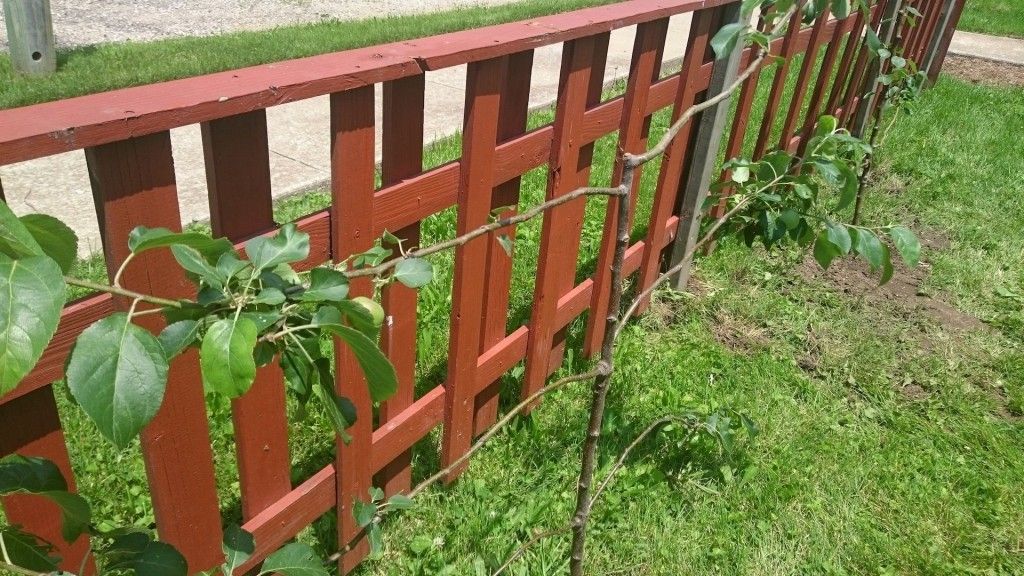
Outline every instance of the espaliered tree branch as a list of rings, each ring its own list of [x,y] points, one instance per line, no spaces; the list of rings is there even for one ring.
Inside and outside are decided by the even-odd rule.
[[[401,257],[392,259],[375,266],[343,271],[348,278],[370,277],[378,277],[398,266],[403,259],[422,258],[461,246],[478,237],[531,220],[558,206],[586,196],[598,196],[621,197],[628,195],[628,190],[621,186],[613,188],[595,187],[584,187],[534,206],[527,210],[506,218],[498,219],[455,238],[425,247],[407,251]]]
[[[719,93],[708,99],[688,107],[670,127],[655,146],[643,154],[625,154],[621,184],[614,188],[599,188],[585,187],[533,207],[512,217],[498,220],[448,241],[403,253],[404,258],[421,258],[459,246],[479,237],[542,215],[552,208],[583,196],[602,195],[617,199],[615,246],[611,271],[609,311],[599,360],[594,368],[586,372],[560,379],[542,388],[510,409],[459,458],[420,483],[407,494],[412,499],[470,458],[519,414],[541,397],[572,383],[593,379],[591,407],[582,458],[580,478],[577,484],[577,509],[569,526],[538,534],[530,540],[530,545],[547,537],[569,531],[573,532],[573,548],[570,566],[573,575],[582,574],[586,528],[594,498],[588,494],[594,473],[596,453],[609,385],[614,368],[613,360],[615,343],[625,322],[633,315],[643,300],[675,274],[687,266],[697,250],[713,239],[723,225],[747,206],[748,200],[743,198],[709,228],[706,234],[687,250],[682,262],[668,270],[631,302],[625,313],[619,315],[624,291],[623,267],[629,243],[630,202],[625,201],[633,187],[636,169],[661,156],[686,125],[699,113],[712,108],[729,99],[751,75],[757,72],[769,53],[762,47],[743,71]],[[345,271],[348,277],[378,277],[394,268],[403,258],[397,258],[375,266]],[[778,35],[798,8],[794,5],[785,12],[771,31],[772,36]],[[331,557],[331,562],[353,547],[359,536]],[[498,570],[499,574],[526,550],[521,548]]]

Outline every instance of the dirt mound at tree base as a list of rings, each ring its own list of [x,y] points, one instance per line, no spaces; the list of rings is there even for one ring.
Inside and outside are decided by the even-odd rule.
[[[931,267],[927,259],[929,251],[941,250],[948,246],[948,239],[933,233],[919,234],[922,245],[922,260],[917,267],[910,268],[901,262],[893,249],[894,276],[887,284],[879,286],[879,273],[871,271],[869,266],[862,258],[848,258],[835,260],[826,272],[813,258],[809,257],[798,267],[797,272],[805,280],[822,280],[836,290],[854,297],[863,298],[866,303],[877,305],[896,306],[909,316],[922,316],[932,321],[945,331],[958,332],[986,329],[986,325],[976,318],[961,311],[942,299],[940,295],[932,294],[923,289],[923,284],[930,272]]]

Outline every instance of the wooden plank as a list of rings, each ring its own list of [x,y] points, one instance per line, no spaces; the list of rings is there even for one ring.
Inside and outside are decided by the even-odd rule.
[[[0,436],[0,457],[15,453],[25,456],[42,457],[54,462],[64,477],[70,491],[76,491],[75,481],[52,389],[48,385],[0,406],[0,420],[3,424],[3,432]],[[41,497],[23,495],[3,498],[2,503],[7,522],[12,525],[19,525],[25,530],[53,544],[57,555],[62,559],[60,566],[63,570],[78,573],[83,559],[89,552],[88,537],[82,536],[72,543],[67,543],[61,535],[61,514],[59,508],[49,500]],[[96,573],[91,562],[86,574]]]
[[[701,219],[701,212],[707,196],[720,145],[731,97],[704,111],[700,115],[681,199],[681,209],[677,211],[679,222],[675,241],[668,257],[668,267],[692,261],[691,252],[698,239]],[[711,98],[723,92],[736,79],[741,52],[735,49],[727,58],[715,60],[711,82],[704,98]],[[718,9],[722,25],[741,23],[741,8],[739,4],[731,4]],[[690,275],[690,267],[687,266],[673,276],[670,282],[674,289],[680,291],[684,290]]]
[[[505,234],[514,244],[515,232],[514,227],[487,236],[487,260],[483,275],[483,321],[481,337],[481,354],[505,339],[512,272],[512,260],[498,241],[499,234]],[[525,133],[529,107],[529,99],[533,61],[533,51],[529,50],[509,56],[500,106],[497,137],[500,143],[519,137]],[[475,399],[474,434],[480,434],[496,421],[499,405],[500,379],[495,379]],[[517,176],[495,187],[492,191],[491,209],[513,207],[502,212],[501,217],[509,217],[515,214],[519,201],[521,178]]]
[[[695,129],[696,119],[692,119],[669,145],[663,156],[653,203],[640,270],[639,286],[644,289],[652,285],[659,273],[665,231],[662,225],[672,214],[682,181],[683,167],[687,164],[688,152]],[[714,17],[713,10],[702,10],[695,13],[682,66],[681,77],[686,78],[691,76],[694,70],[704,62],[706,54],[710,52],[711,27]],[[698,100],[697,88],[685,82],[680,84],[672,114],[672,123],[676,122],[688,108]],[[646,300],[637,311],[642,313],[650,299]]]
[[[374,86],[368,86],[331,95],[331,221],[337,224],[331,230],[332,255],[336,263],[344,260],[348,255],[365,251],[373,245],[373,195],[375,187],[375,151]],[[373,407],[365,379],[353,354],[339,339],[335,339],[336,372],[335,383],[338,394],[349,399],[355,407],[358,420],[347,430],[353,439],[346,444],[338,438],[336,444],[338,543],[342,549],[361,532],[352,512],[356,501],[367,501],[372,483],[370,460],[373,426]],[[363,537],[339,562],[340,573],[346,573],[355,567],[369,552],[368,542]],[[372,287],[368,278],[353,280],[350,286],[350,297],[372,296]]]
[[[577,291],[576,277],[579,266],[579,245],[582,238],[583,220],[585,215],[586,199],[566,206],[579,205],[578,212],[571,221],[575,225],[568,229],[564,228],[558,231],[559,236],[577,240],[568,247],[573,251],[575,264],[566,266],[561,271],[563,275],[558,291],[560,304],[569,292]],[[610,34],[596,36],[594,52],[592,59],[586,106],[581,124],[585,126],[586,111],[600,106],[602,93],[604,88],[604,72],[607,61],[607,56]],[[588,308],[584,306],[579,308],[576,314],[562,323],[555,321],[555,333],[547,372],[550,377],[562,364],[567,335],[567,325]],[[583,138],[579,150],[576,179],[577,187],[589,185],[594,148],[594,144]]]
[[[931,46],[934,42],[935,37],[941,35],[943,22],[947,12],[947,2],[944,0],[933,0],[930,3],[930,11],[925,30],[921,38],[915,47],[914,56],[915,61],[920,65],[926,63],[926,59]]]
[[[863,41],[864,25],[865,19],[863,13],[859,10],[855,13],[853,28],[850,34],[846,37],[842,55],[835,79],[832,83],[828,100],[825,107],[826,112],[833,113],[842,105],[842,98],[845,86],[848,82],[854,57]]]
[[[802,112],[804,99],[807,95],[811,77],[818,66],[817,59],[817,53],[823,42],[823,35],[830,13],[827,5],[812,27],[808,47],[804,55],[797,81],[790,100],[790,105],[780,135],[778,149],[792,152],[790,148],[790,141],[795,131]],[[819,75],[819,85],[823,77]]]
[[[857,45],[857,52],[850,79],[846,86],[842,102],[842,112],[839,117],[840,126],[847,126],[861,100],[864,77],[867,72],[868,62],[873,57],[868,49],[865,38],[861,38]],[[872,30],[878,31],[884,13],[894,2],[898,4],[900,0],[882,0],[875,8],[880,8],[875,12],[867,25]],[[856,100],[857,106],[853,105]]]
[[[238,242],[275,228],[273,216],[266,113],[263,109],[204,123],[201,127],[202,134],[213,235]],[[259,369],[250,392],[232,401],[232,418],[235,435],[243,520],[251,519],[291,491],[291,471],[283,373],[275,361]]]
[[[836,28],[828,41],[828,46],[825,53],[812,94],[808,102],[808,106],[803,125],[800,130],[800,141],[797,156],[802,158],[808,141],[812,136],[819,115],[819,111],[827,88],[832,82],[832,73],[842,42],[842,36],[837,32],[841,29]]]
[[[941,31],[938,31],[933,39],[933,43],[929,51],[924,65],[931,82],[935,82],[941,69],[948,51],[952,36],[959,21],[965,4],[965,0],[947,0]]]
[[[420,68],[400,43],[358,49],[95,94],[8,110],[0,111],[0,166],[12,163],[144,135],[327,94],[419,73]]]
[[[586,198],[580,198],[549,210],[543,219],[532,311],[530,321],[530,335],[524,380],[521,392],[524,399],[542,387],[548,375],[549,357],[561,357],[561,351],[552,349],[562,340],[554,323],[558,299],[574,286]],[[607,52],[608,34],[603,34],[567,42],[563,48],[559,89],[549,167],[546,199],[557,198],[587,184],[593,148],[591,144],[581,145],[578,136],[587,107],[596,104],[599,99]]]
[[[444,423],[444,436],[441,442],[441,466],[450,466],[468,450],[472,441],[476,391],[475,387],[477,361],[482,343],[483,327],[483,296],[477,276],[486,264],[490,239],[482,237],[456,248],[455,274],[452,297],[452,326],[449,347],[449,373],[445,382]],[[489,216],[494,186],[494,165],[502,98],[502,91],[509,68],[508,57],[478,61],[469,65],[466,80],[466,108],[462,147],[462,167],[459,184],[457,235],[465,234],[485,224]],[[453,469],[446,481],[453,481],[466,467],[466,463]]]
[[[191,570],[206,570],[221,563],[221,524],[203,389],[196,352],[192,349],[171,362],[165,396],[158,414],[142,433],[142,450],[160,538],[176,547],[187,559]],[[130,231],[139,225],[181,230],[169,132],[162,132],[88,149],[86,154],[110,278],[129,253],[127,242]],[[122,285],[133,290],[165,297],[191,297],[194,290],[168,250],[153,250],[135,258],[122,277]],[[147,315],[136,320],[137,324],[157,333],[165,324],[159,315]],[[115,299],[115,306],[124,310],[128,303]]]
[[[880,102],[880,84],[877,79],[883,69],[880,60],[876,57],[869,60],[866,67],[866,74],[863,79],[863,84],[858,89],[858,93],[865,96],[856,108],[855,114],[851,116],[850,130],[856,136],[861,136],[865,134],[866,128],[875,108]],[[897,42],[898,17],[902,4],[902,0],[889,0],[885,5],[882,15],[879,37],[884,45],[892,46]],[[889,62],[887,60],[884,65],[888,66]]]
[[[623,169],[623,153],[637,154],[646,151],[650,126],[650,118],[647,114],[647,104],[651,86],[659,79],[668,27],[668,18],[638,25],[619,129],[619,143],[611,182],[611,186],[620,186]],[[583,348],[585,356],[594,356],[599,350],[605,331],[610,296],[611,266],[616,238],[618,198],[610,198],[606,212],[605,223],[600,251],[597,259],[593,295]],[[633,186],[630,192],[630,218],[634,214],[642,175],[642,166],[636,170]]]
[[[757,159],[763,156],[767,150],[768,141],[771,135],[775,122],[776,115],[780,107],[785,90],[791,58],[796,53],[795,44],[801,32],[802,13],[798,9],[791,18],[781,46],[781,60],[777,65],[773,81],[752,156],[752,158]]]
[[[423,171],[423,144],[425,79],[422,74],[384,83],[383,94],[382,157],[381,164],[382,184],[386,186],[417,175]],[[413,403],[417,352],[417,291],[395,282],[382,290],[382,303],[387,315],[382,335],[381,346],[395,368],[399,382],[397,393],[380,406],[379,421],[385,423]],[[375,482],[388,496],[408,490],[411,485],[411,451],[406,451],[381,471]],[[418,221],[393,232],[403,241],[404,248],[408,249],[420,246],[420,222]]]
[[[442,441],[441,466],[448,467],[468,451],[472,440],[475,408],[477,360],[480,354],[483,323],[483,293],[480,289],[478,274],[486,265],[490,240],[486,237],[480,237],[456,248],[454,274],[447,378],[445,384],[444,432]],[[508,69],[508,58],[498,58],[468,64],[465,109],[456,234],[460,236],[488,222],[492,199],[494,161],[504,80]],[[465,462],[448,473],[446,481],[453,481],[466,467]]]

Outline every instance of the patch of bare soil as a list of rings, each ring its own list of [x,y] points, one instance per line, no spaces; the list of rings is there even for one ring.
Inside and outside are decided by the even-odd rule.
[[[710,323],[710,328],[715,340],[730,350],[741,354],[748,355],[768,347],[770,343],[767,330],[743,319],[732,316],[718,310]]]
[[[935,323],[944,331],[955,333],[983,329],[987,326],[976,318],[959,310],[945,301],[938,295],[929,294],[921,288],[930,270],[930,266],[925,259],[916,268],[909,268],[894,256],[894,275],[891,281],[883,286],[878,286],[878,277],[862,259],[843,259],[835,261],[826,272],[812,258],[808,258],[797,270],[804,280],[821,279],[838,291],[863,299],[865,303],[899,307],[908,317],[921,315]],[[948,240],[934,233],[919,233],[926,257],[928,250],[940,250],[948,246]]]
[[[950,54],[944,62],[942,71],[958,78],[976,84],[998,86],[1013,86],[1024,87],[1024,67],[1007,63]]]

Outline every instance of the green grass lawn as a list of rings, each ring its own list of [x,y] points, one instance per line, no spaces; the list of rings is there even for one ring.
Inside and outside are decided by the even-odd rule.
[[[988,34],[1024,38],[1024,0],[969,0],[966,4],[960,21],[957,29]]]
[[[514,21],[612,2],[617,0],[520,0],[507,4],[483,7],[469,7],[433,13],[354,21],[332,21],[280,27],[264,31],[249,31],[206,37],[189,37],[146,42],[107,43],[59,51],[58,56],[58,72],[45,78],[30,78],[13,73],[8,54],[0,54],[0,109],[25,105],[261,64]]]
[[[610,488],[596,509],[589,548],[591,574],[1024,574],[1024,490],[1024,299],[1024,198],[1024,185],[1012,169],[1020,154],[1015,140],[1004,135],[1024,132],[1024,91],[974,86],[944,77],[923,99],[915,114],[901,120],[882,148],[866,211],[867,222],[906,222],[929,241],[921,270],[899,271],[891,289],[876,290],[850,265],[824,276],[793,252],[749,252],[730,240],[698,264],[692,294],[660,293],[651,314],[634,322],[622,338],[601,459],[603,469],[648,422],[668,412],[708,413],[726,408],[747,412],[760,426],[762,434],[726,459],[708,441],[684,442],[669,433],[647,443]],[[519,420],[474,459],[467,473],[453,487],[431,489],[412,510],[386,521],[384,556],[364,563],[357,574],[475,574],[481,564],[487,574],[535,530],[560,526],[570,516],[589,392],[582,386],[552,394],[531,417]],[[96,518],[146,526],[154,521],[138,447],[119,452],[107,445],[58,384],[56,388],[81,492],[97,505]],[[436,260],[439,279],[421,292],[420,392],[442,381],[450,309],[451,255]],[[228,405],[210,406],[218,483],[227,523],[238,521],[238,492]],[[314,412],[310,419],[292,424],[292,448],[296,482],[332,460],[332,434],[322,415]],[[510,328],[528,319],[540,228],[539,220],[518,229]],[[533,575],[564,573],[568,542],[564,537],[543,542],[516,564],[510,574]],[[284,222],[327,204],[327,194],[315,193],[279,203],[277,218]],[[595,255],[605,204],[595,198],[589,203],[582,254]],[[415,449],[417,479],[437,469],[437,431]],[[333,519],[331,513],[300,536],[327,554],[332,551]],[[424,225],[425,243],[454,236],[453,210],[431,217]],[[595,156],[594,184],[607,182],[615,141],[602,138]],[[545,172],[538,168],[524,178],[523,205],[543,199]],[[429,148],[427,164],[437,165],[459,155],[459,141],[452,137]],[[638,222],[645,221],[656,170],[647,170]],[[512,370],[503,399],[506,407],[515,401],[519,370]],[[82,262],[82,274],[103,274],[101,261]],[[582,337],[582,318],[569,331],[573,349]],[[581,369],[586,361],[570,353],[565,369]],[[538,112],[530,120],[536,125],[551,121],[550,112]],[[654,121],[655,137],[666,128],[663,112]]]

